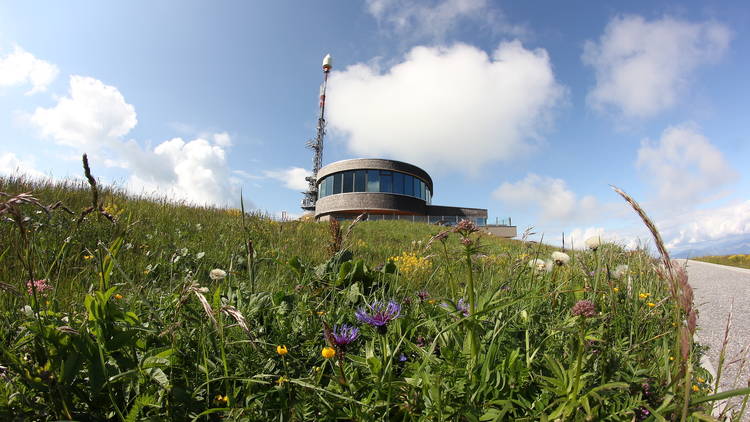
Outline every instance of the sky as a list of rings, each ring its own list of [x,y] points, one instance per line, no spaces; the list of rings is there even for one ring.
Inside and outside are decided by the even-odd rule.
[[[87,152],[95,175],[132,193],[225,207],[238,207],[240,195],[256,209],[275,215],[301,216],[299,205],[313,158],[304,143],[315,136],[322,57],[330,52],[334,61],[328,87],[324,164],[348,158],[381,157],[414,163],[430,173],[434,182],[433,204],[487,208],[490,222],[510,217],[520,233],[531,227],[534,240],[576,247],[596,235],[632,248],[649,242],[648,231],[610,186],[617,185],[639,202],[655,222],[672,254],[685,256],[706,253],[750,253],[750,32],[750,10],[743,1],[693,1],[569,2],[465,0],[369,0],[244,2],[240,1],[20,2],[0,0],[0,174],[59,179],[81,177],[80,155]]]

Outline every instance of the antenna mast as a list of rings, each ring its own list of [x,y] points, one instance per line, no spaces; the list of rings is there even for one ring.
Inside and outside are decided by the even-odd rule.
[[[322,63],[323,77],[323,82],[320,88],[320,101],[319,105],[320,109],[317,127],[316,137],[305,144],[314,152],[312,174],[305,179],[308,181],[308,188],[302,201],[301,208],[306,211],[314,211],[318,194],[317,183],[317,174],[322,166],[322,157],[326,123],[325,118],[325,105],[327,81],[329,73],[332,67],[332,59],[329,53],[324,58]]]

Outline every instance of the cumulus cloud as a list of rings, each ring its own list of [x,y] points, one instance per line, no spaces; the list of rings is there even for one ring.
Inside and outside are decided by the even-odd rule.
[[[134,193],[165,197],[199,204],[224,205],[237,202],[239,198],[239,190],[227,165],[226,150],[231,144],[231,138],[226,132],[211,134],[188,141],[176,137],[151,148],[143,148],[134,140],[124,140],[126,136],[137,123],[135,108],[126,102],[124,97],[117,88],[90,77],[71,76],[68,96],[59,98],[57,104],[50,108],[38,108],[30,117],[30,121],[39,128],[42,134],[57,143],[74,148],[79,152],[95,152],[104,165],[126,168],[132,171],[125,185]]]
[[[44,136],[51,138],[60,144],[83,149],[97,149],[110,144],[128,133],[138,123],[134,107],[126,102],[123,96],[116,87],[107,85],[94,78],[72,75],[69,82],[70,86],[68,96],[59,98],[57,104],[51,108],[37,108],[30,118],[31,122],[39,128]]]
[[[678,216],[660,224],[668,248],[672,250],[683,250],[706,242],[744,235],[750,235],[750,200],[711,209],[697,210]]]
[[[546,51],[542,49],[528,50],[518,41],[501,43],[491,56],[476,47],[460,44],[444,48],[416,47],[407,54],[404,60],[382,73],[376,66],[357,64],[332,74],[329,89],[329,127],[346,135],[348,148],[354,153],[366,156],[390,156],[420,164],[477,173],[481,166],[490,162],[515,159],[521,153],[528,151],[539,138],[542,130],[551,121],[551,113],[564,97],[566,91],[556,80]]]
[[[612,108],[627,117],[648,117],[673,106],[688,83],[693,72],[700,66],[714,61],[721,57],[728,47],[731,37],[730,31],[725,25],[713,21],[697,23],[680,20],[670,17],[649,21],[639,16],[619,16],[610,21],[598,42],[586,41],[582,58],[584,63],[593,67],[596,73],[596,86],[589,92],[588,101],[595,108],[601,110]]]
[[[510,24],[500,10],[491,7],[489,0],[437,0],[421,2],[417,2],[406,0],[367,0],[367,10],[378,22],[381,27],[401,36],[407,35],[417,39],[422,38],[430,38],[436,40],[441,40],[462,21],[470,21],[494,30],[518,36],[527,32],[523,26]]]
[[[286,187],[293,190],[302,191],[306,190],[308,186],[308,182],[304,179],[312,174],[310,171],[306,169],[297,167],[287,168],[289,169],[280,170],[264,171],[265,176],[271,178],[281,181],[284,185]]]
[[[493,192],[493,198],[503,202],[508,208],[518,211],[538,210],[541,222],[568,222],[584,220],[597,213],[600,207],[598,201],[592,196],[579,197],[569,189],[566,182],[561,179],[542,176],[530,172],[525,178],[515,183],[505,182]]]
[[[0,154],[0,175],[5,176],[25,176],[33,178],[46,178],[45,174],[35,168],[33,161],[22,160],[14,154],[9,152],[7,153]]]
[[[16,45],[11,53],[3,57],[0,57],[0,87],[6,87],[18,85],[31,84],[31,89],[25,93],[28,95],[45,91],[58,75],[59,69],[55,65],[40,59]]]
[[[599,237],[603,242],[614,243],[629,249],[648,246],[650,241],[645,231],[637,232],[633,231],[613,230],[605,230],[603,227],[591,226],[589,227],[580,227],[572,229],[566,236],[566,246],[575,249],[583,249],[586,247],[585,243],[586,239],[593,237]]]
[[[647,178],[656,188],[658,198],[662,204],[671,208],[689,205],[716,198],[722,194],[722,189],[728,184],[737,180],[739,174],[730,167],[720,150],[694,128],[687,125],[666,128],[661,137],[655,144],[647,139],[642,142],[638,153],[637,166],[645,171]]]

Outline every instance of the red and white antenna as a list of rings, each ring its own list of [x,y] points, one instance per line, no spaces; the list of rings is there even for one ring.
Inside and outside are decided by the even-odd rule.
[[[316,182],[317,178],[317,174],[322,166],[322,157],[325,132],[325,106],[327,82],[328,76],[332,66],[332,59],[329,53],[324,58],[322,63],[323,77],[323,82],[320,88],[319,116],[318,120],[316,136],[315,138],[307,142],[306,146],[314,151],[312,174],[305,179],[308,181],[308,189],[304,194],[301,206],[304,211],[314,211],[318,194]]]

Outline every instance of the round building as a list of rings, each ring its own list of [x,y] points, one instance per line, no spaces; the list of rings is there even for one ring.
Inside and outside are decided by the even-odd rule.
[[[487,222],[487,209],[436,206],[431,204],[434,191],[433,181],[427,172],[414,165],[394,160],[366,158],[338,161],[321,168],[317,175],[316,185],[318,194],[315,206],[315,219],[320,220],[354,218],[363,213],[367,214],[369,219],[401,219],[451,225],[462,219],[469,219],[483,227]]]

